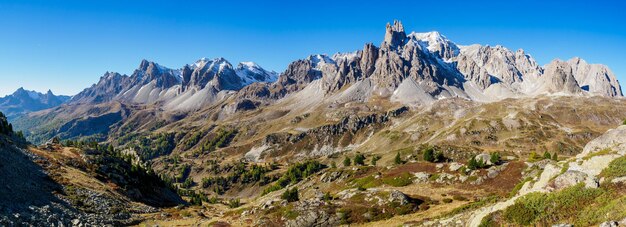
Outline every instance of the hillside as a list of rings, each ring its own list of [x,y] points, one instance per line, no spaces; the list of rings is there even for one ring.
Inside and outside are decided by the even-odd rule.
[[[159,209],[185,203],[154,174],[142,168],[138,168],[120,156],[88,147],[74,148],[64,147],[52,140],[44,146],[35,147],[26,143],[21,135],[8,130],[3,130],[0,134],[0,176],[4,184],[0,191],[0,224],[9,226],[20,225],[128,225],[143,220],[138,214],[149,212],[155,212]],[[8,125],[4,116],[0,113],[0,125]]]

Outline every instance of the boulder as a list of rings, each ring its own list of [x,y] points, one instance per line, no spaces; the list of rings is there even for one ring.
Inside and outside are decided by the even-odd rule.
[[[599,186],[596,178],[588,175],[586,173],[574,170],[569,170],[555,178],[554,183],[555,189],[561,189],[575,185],[579,183],[584,183],[586,188],[596,188]]]
[[[396,202],[400,204],[401,205],[405,205],[409,203],[410,203],[411,200],[408,196],[401,192],[397,190],[394,190],[389,193],[389,197],[388,201],[391,203]]]
[[[486,153],[482,153],[478,155],[475,158],[476,161],[481,161],[487,164],[487,165],[491,165],[494,163],[491,163],[491,155]]]
[[[453,162],[449,164],[449,170],[452,171],[456,171],[460,169],[460,168],[464,166],[465,165],[455,162]]]
[[[418,173],[414,173],[415,178],[414,181],[416,183],[421,183],[428,182],[429,178],[431,175],[429,173],[423,172],[416,172]]]

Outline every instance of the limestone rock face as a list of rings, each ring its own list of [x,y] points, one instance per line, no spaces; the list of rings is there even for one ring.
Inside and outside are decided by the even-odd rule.
[[[569,94],[578,94],[582,92],[582,90],[577,82],[575,78],[572,70],[569,64],[565,62],[559,60],[555,60],[546,66],[545,71],[540,80],[540,89],[536,91],[539,93],[554,93],[561,92]]]
[[[462,47],[459,56],[454,59],[458,62],[457,69],[464,74],[466,79],[472,81],[484,88],[488,87],[490,84],[498,82],[511,86],[515,89],[526,79],[533,79],[542,74],[542,70],[533,58],[528,55],[521,49],[515,52],[513,52],[501,46],[490,47],[490,46],[471,45]]]
[[[583,158],[584,157],[589,155],[594,152],[600,151],[600,150],[608,148],[622,155],[626,155],[626,126],[622,125],[614,129],[609,130],[609,131],[586,144],[584,148],[582,153],[577,156]]]
[[[391,47],[395,47],[403,44],[406,38],[406,34],[403,27],[402,23],[399,21],[394,21],[394,25],[387,24],[386,27],[386,31],[384,40],[383,45],[387,45]]]
[[[623,96],[620,85],[612,71],[606,65],[593,64],[589,64],[582,59],[576,57],[569,60],[567,62],[570,66],[576,79],[581,87],[588,92],[600,95],[613,97],[614,96]]]

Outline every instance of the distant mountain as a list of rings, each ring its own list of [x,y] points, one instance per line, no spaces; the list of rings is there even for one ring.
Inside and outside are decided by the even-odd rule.
[[[25,90],[24,88],[18,88],[13,94],[0,98],[0,111],[5,113],[8,118],[11,119],[24,114],[31,112],[37,111],[54,107],[58,106],[68,101],[72,97],[61,95],[54,95],[49,89],[45,94],[34,91]]]

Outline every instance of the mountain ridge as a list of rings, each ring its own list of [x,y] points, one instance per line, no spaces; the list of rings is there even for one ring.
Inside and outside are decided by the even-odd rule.
[[[623,96],[619,82],[607,66],[596,64],[589,64],[577,57],[565,62],[553,61],[542,67],[532,57],[521,49],[513,51],[501,46],[458,45],[436,31],[422,33],[412,32],[407,35],[401,22],[396,21],[387,25],[383,42],[379,47],[367,43],[362,50],[346,53],[338,53],[333,55],[315,54],[293,62],[281,74],[266,70],[254,63],[242,62],[234,66],[224,58],[203,58],[177,69],[171,69],[144,59],[130,77],[106,72],[98,83],[76,95],[70,102],[101,102],[115,100],[123,102],[143,104],[159,104],[170,110],[179,111],[191,111],[248,90],[244,88],[254,83],[264,83],[274,100],[302,89],[314,80],[321,79],[325,93],[332,93],[365,79],[372,83],[366,99],[376,96],[390,96],[394,94],[404,94],[421,93],[420,98],[410,97],[392,98],[396,101],[412,100],[404,105],[423,105],[442,98],[459,97],[482,102],[490,102],[504,99],[545,94],[598,95],[613,97]],[[550,71],[550,75],[544,75],[547,68],[567,68],[562,74]],[[407,77],[412,81],[400,86]],[[410,88],[414,91],[401,91]],[[544,77],[560,77],[550,79]]]
[[[41,93],[34,91],[27,90],[22,87],[20,87],[13,93],[4,97],[0,97],[0,111],[4,112],[9,119],[14,119],[30,112],[46,109],[58,106],[68,101],[72,96],[58,95],[54,95],[50,89],[45,93]]]

